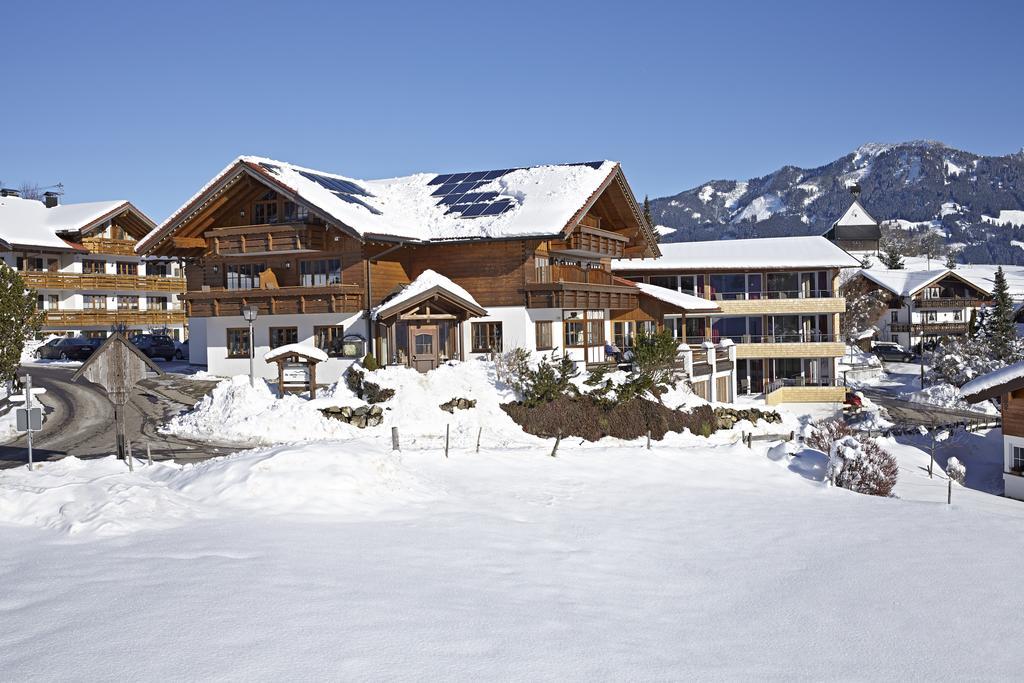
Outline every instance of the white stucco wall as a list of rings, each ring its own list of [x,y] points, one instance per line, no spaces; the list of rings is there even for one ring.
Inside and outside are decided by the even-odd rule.
[[[1024,437],[1010,436],[1004,436],[1003,442],[1004,456],[1004,476],[1005,496],[1011,498],[1020,500],[1024,500],[1024,477],[1008,473],[1012,465],[1012,448],[1015,446],[1020,448],[1024,448]]]

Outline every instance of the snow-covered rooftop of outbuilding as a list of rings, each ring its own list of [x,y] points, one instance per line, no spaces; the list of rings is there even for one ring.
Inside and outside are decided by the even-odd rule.
[[[140,244],[140,250],[145,250],[196,201],[220,183],[240,163],[281,185],[296,196],[362,236],[385,236],[422,241],[557,235],[588,202],[618,167],[617,162],[607,161],[534,167],[459,174],[422,173],[388,179],[364,180],[321,171],[258,156],[241,156],[229,165]],[[469,177],[473,179],[451,180],[451,186],[463,185],[453,196],[465,197],[464,208],[476,203],[475,212],[489,203],[494,211],[472,215],[464,210],[453,210],[454,202],[443,203],[441,179]]]
[[[328,359],[328,355],[322,350],[312,345],[296,343],[276,347],[264,355],[264,361],[270,362],[282,357],[297,354],[325,363]]]
[[[466,289],[456,283],[449,278],[431,269],[427,269],[418,276],[397,294],[380,305],[374,308],[372,314],[374,319],[378,316],[378,312],[391,309],[414,299],[421,294],[437,287],[466,302],[478,307],[483,308]]]
[[[42,201],[10,196],[0,198],[0,240],[9,244],[67,249],[70,244],[57,236],[57,232],[74,231],[82,229],[128,205],[126,200],[105,201],[58,205],[48,209]]]
[[[690,311],[716,311],[720,308],[712,301],[663,287],[646,283],[634,283],[644,294],[679,308]]]
[[[973,397],[985,394],[1012,381],[1024,379],[1024,361],[1022,361],[981,376],[969,381],[960,388],[960,394],[969,401]]]
[[[618,271],[649,270],[691,270],[704,268],[717,270],[732,268],[800,268],[855,267],[860,265],[860,261],[822,236],[786,237],[668,243],[658,244],[663,256],[657,258],[613,260],[612,269]]]

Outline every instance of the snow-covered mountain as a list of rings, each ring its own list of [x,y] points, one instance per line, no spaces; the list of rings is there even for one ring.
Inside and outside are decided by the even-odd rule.
[[[929,140],[894,144],[868,144],[824,166],[807,169],[787,165],[766,176],[745,180],[714,180],[667,198],[652,199],[652,215],[656,224],[675,230],[662,232],[663,242],[789,235],[822,234],[850,204],[848,185],[856,181],[862,189],[861,201],[878,221],[889,221],[905,229],[941,229],[948,242],[964,246],[960,259],[971,262],[1024,264],[1024,248],[1011,242],[1024,240],[1024,150],[1007,156],[982,156]]]

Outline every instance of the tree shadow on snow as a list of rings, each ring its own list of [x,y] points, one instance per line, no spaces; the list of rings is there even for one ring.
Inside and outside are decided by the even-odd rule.
[[[819,451],[811,449],[804,449],[794,455],[789,465],[788,469],[811,481],[820,482],[825,480],[827,471],[828,457],[827,455]]]

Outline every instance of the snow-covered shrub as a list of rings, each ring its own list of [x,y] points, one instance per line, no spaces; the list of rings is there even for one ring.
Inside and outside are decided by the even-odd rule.
[[[576,387],[571,381],[580,373],[575,364],[568,356],[555,358],[544,355],[535,363],[531,362],[529,353],[523,349],[515,349],[507,354],[503,354],[501,362],[501,371],[504,375],[503,379],[516,393],[527,407],[531,407],[550,402],[560,397],[577,394]]]
[[[950,457],[946,466],[946,472],[950,479],[962,485],[964,484],[966,476],[966,467],[955,457]]]
[[[898,463],[892,455],[879,446],[875,440],[855,432],[841,420],[827,419],[813,423],[811,432],[805,440],[806,445],[829,455],[828,474],[830,482],[837,486],[868,495],[889,496],[896,485],[898,474]]]
[[[652,334],[641,333],[637,336],[633,350],[634,354],[635,377],[632,378],[639,394],[649,391],[658,398],[676,384],[676,373],[675,364],[677,356],[678,342],[667,328]]]

